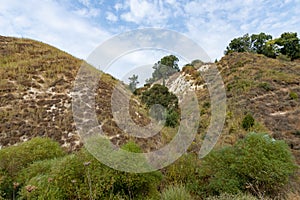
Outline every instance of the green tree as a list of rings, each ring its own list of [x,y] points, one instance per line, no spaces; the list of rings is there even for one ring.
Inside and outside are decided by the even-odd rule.
[[[284,33],[280,35],[282,36],[276,40],[276,44],[280,46],[280,53],[283,53],[281,54],[286,55],[292,59],[290,60],[293,60],[299,58],[300,58],[300,47],[299,38],[297,37],[297,33],[287,32]]]
[[[249,35],[250,34],[245,34],[245,35],[241,37],[235,38],[228,44],[230,45],[226,47],[225,53],[226,55],[233,52],[249,52],[251,49],[251,39]]]
[[[279,53],[279,49],[277,44],[276,43],[276,39],[272,40],[270,40],[266,41],[266,42],[262,49],[262,54],[268,57],[272,58],[276,58],[276,57]]]
[[[272,39],[272,36],[270,35],[268,35],[264,33],[259,33],[261,34],[252,34],[250,38],[251,38],[251,45],[252,43],[251,49],[252,51],[257,53],[259,54],[263,54],[265,48],[266,42]]]
[[[180,71],[179,67],[178,66],[179,59],[175,56],[173,55],[169,55],[162,58],[161,59],[161,60],[156,63],[155,63],[153,67],[154,71],[151,78],[146,80],[147,83],[152,83],[158,80],[163,79],[163,86],[166,78],[179,71]]]
[[[130,90],[133,92],[137,89],[136,88],[137,84],[139,84],[138,77],[138,75],[133,74],[132,76],[128,78],[130,82],[129,85]]]

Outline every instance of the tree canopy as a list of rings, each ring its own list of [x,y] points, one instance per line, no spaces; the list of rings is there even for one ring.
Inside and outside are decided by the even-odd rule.
[[[128,78],[130,82],[129,84],[129,88],[133,93],[136,89],[137,84],[139,84],[138,77],[138,75],[133,74],[132,76]]]
[[[163,83],[164,82],[166,78],[179,71],[180,71],[179,67],[178,66],[179,59],[175,56],[173,55],[169,55],[162,58],[161,59],[161,60],[156,63],[155,63],[153,67],[154,71],[151,78],[146,80],[147,83],[152,83],[158,80],[163,79]]]
[[[279,38],[272,39],[272,36],[264,33],[255,34],[249,35],[248,33],[241,37],[235,38],[231,41],[224,52],[226,55],[233,52],[250,52],[254,53],[263,54],[268,57],[275,58],[281,54],[286,56],[292,60],[300,58],[300,41],[296,33],[286,32],[280,35],[282,36]]]

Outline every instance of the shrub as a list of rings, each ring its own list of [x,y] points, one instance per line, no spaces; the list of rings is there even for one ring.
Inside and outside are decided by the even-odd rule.
[[[250,130],[251,127],[253,127],[255,121],[253,117],[249,112],[243,119],[242,121],[242,125],[243,129],[247,131]]]
[[[235,169],[239,173],[239,177],[243,180],[243,184],[253,193],[258,195],[258,193],[265,193],[271,195],[277,194],[284,185],[288,183],[289,177],[294,174],[294,173],[297,168],[294,159],[290,150],[288,146],[284,141],[276,140],[265,134],[250,133],[245,139],[238,142],[235,146],[236,151],[238,154],[236,161]]]
[[[266,82],[261,82],[263,83],[259,83],[258,87],[259,85],[259,87],[265,89],[263,90],[269,91],[273,90],[272,86],[268,83]]]
[[[9,175],[14,176],[23,168],[35,161],[49,159],[65,155],[64,151],[61,148],[58,143],[48,138],[39,138],[39,137],[23,143],[17,146],[13,146],[5,148],[0,151],[0,158],[1,162],[0,165],[0,169],[7,171]]]
[[[235,194],[241,191],[248,191],[262,198],[266,195],[274,196],[280,193],[280,189],[288,183],[289,177],[293,175],[296,169],[296,166],[294,160],[287,144],[283,141],[278,141],[271,138],[265,134],[250,133],[242,140],[232,147],[227,147],[219,150],[213,151],[206,157],[203,160],[200,170],[200,181],[201,187],[200,194],[205,195],[219,195],[223,193]]]
[[[289,97],[294,100],[297,100],[298,98],[298,94],[297,93],[292,91],[291,93],[290,91]]]
[[[179,124],[178,119],[179,121],[179,116],[178,112],[177,112],[173,110],[169,110],[167,113],[165,125],[169,127],[175,127]]]
[[[162,106],[166,109],[167,113],[165,117],[166,121],[165,125],[171,127],[175,127],[178,123],[179,118],[179,114],[178,99],[176,95],[168,91],[168,88],[164,86],[157,84],[155,84],[155,85],[146,91],[142,93],[141,100],[142,98],[142,102],[146,104],[148,108],[152,108],[150,107],[156,105],[160,105]],[[158,107],[154,107],[154,109],[152,113],[152,115],[155,119],[160,120],[164,119],[163,115],[161,111],[161,107],[156,106]]]
[[[5,198],[9,197],[13,197],[18,188],[12,184],[17,181],[16,178],[18,173],[32,163],[36,161],[60,157],[66,154],[64,152],[57,142],[52,141],[51,139],[45,138],[33,138],[32,140],[23,143],[17,146],[13,146],[5,148],[0,151],[0,161],[1,159],[0,168],[0,176],[3,180],[0,183],[0,191],[3,191]]]
[[[191,200],[193,199],[189,192],[188,192],[184,186],[170,186],[164,190],[161,195],[161,200]]]
[[[158,172],[154,172],[142,174],[131,174],[115,170],[106,166],[94,158],[86,149],[82,149],[80,152],[66,156],[62,158],[38,162],[32,164],[21,172],[20,179],[24,181],[20,194],[21,199],[28,199],[37,197],[41,199],[104,199],[116,196],[127,198],[139,198],[156,192],[161,179],[161,174]],[[133,142],[128,142],[123,148],[130,151],[136,152],[140,152],[140,148]],[[36,186],[35,190],[29,192],[27,186]]]
[[[164,178],[163,185],[174,185],[172,184],[179,185],[185,185],[186,188],[193,193],[198,193],[200,186],[199,181],[199,177],[200,161],[201,161],[196,154],[192,153],[189,153],[184,155],[172,164],[165,168],[164,173]]]

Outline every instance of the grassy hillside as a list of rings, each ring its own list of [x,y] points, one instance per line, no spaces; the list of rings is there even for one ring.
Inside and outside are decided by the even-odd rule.
[[[282,139],[287,142],[296,157],[298,164],[300,163],[300,119],[300,61],[298,60],[292,62],[278,59],[274,59],[268,58],[262,55],[250,53],[232,53],[223,57],[220,61],[216,63],[224,82],[227,98],[227,113],[225,125],[222,135],[218,142],[222,146],[235,143],[239,138],[243,138],[246,133],[254,131],[267,133],[271,135],[276,139]],[[201,120],[196,141],[201,143],[210,120],[210,100],[208,91],[199,71],[192,66],[187,66],[183,68],[183,74],[185,74],[185,80],[190,81],[195,89],[199,98],[201,114]],[[243,127],[246,116],[253,118],[255,122],[248,128]],[[199,150],[196,145],[193,149]]]
[[[227,98],[227,109],[225,125],[214,151],[203,160],[199,160],[197,156],[210,121],[211,109],[209,94],[200,71],[212,65],[211,63],[201,63],[201,67],[188,66],[165,81],[172,92],[181,91],[187,88],[196,92],[199,102],[200,118],[198,133],[187,154],[171,165],[153,173],[145,174],[131,174],[114,170],[100,163],[83,148],[73,119],[71,94],[74,86],[76,75],[82,64],[87,65],[85,62],[55,48],[37,41],[0,36],[0,147],[0,198],[21,197],[25,199],[47,198],[76,199],[201,199],[264,199],[269,198],[299,199],[299,172],[295,174],[296,167],[289,149],[300,164],[300,61],[291,62],[278,59],[271,59],[261,55],[246,53],[233,53],[225,56],[216,63],[224,81]],[[146,152],[160,148],[172,139],[178,127],[165,127],[156,135],[150,138],[133,138],[118,127],[111,110],[111,97],[116,84],[120,83],[122,88],[117,99],[117,104],[123,104],[128,87],[109,75],[92,69],[101,75],[95,97],[95,108],[98,121],[105,133],[113,143],[123,148],[136,149]],[[139,89],[131,98],[129,109],[131,117],[136,124],[143,126],[149,123],[147,108],[141,101],[144,93],[149,87]],[[276,141],[264,134],[247,134],[250,132],[267,133],[276,139]],[[155,98],[159,96],[150,93],[148,98]],[[39,137],[47,137],[52,139],[44,139]]]
[[[74,86],[74,82],[78,71],[81,65],[86,63],[82,60],[76,58],[49,45],[32,40],[0,36],[0,112],[0,147],[10,146],[20,142],[26,141],[37,136],[45,136],[57,141],[70,152],[81,147],[82,144],[77,132],[73,118],[71,93]],[[166,134],[167,132],[175,133],[175,129],[169,128],[164,129],[158,134],[151,139],[135,138],[131,138],[119,128],[112,116],[111,105],[111,96],[115,85],[120,82],[110,75],[94,71],[101,74],[95,98],[95,108],[99,123],[106,134],[110,137],[112,142],[117,145],[121,145],[130,139],[134,140],[146,151],[158,148],[170,139]],[[147,113],[143,105],[133,98],[130,102],[130,113],[133,119],[137,124],[142,126],[149,123],[149,118],[146,117]],[[124,100],[125,96],[122,92],[118,100],[121,104]],[[126,87],[123,83],[119,83],[124,87],[126,93]]]

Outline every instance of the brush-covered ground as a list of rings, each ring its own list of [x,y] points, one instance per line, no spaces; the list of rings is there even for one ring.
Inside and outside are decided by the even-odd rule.
[[[225,56],[216,64],[224,81],[227,99],[227,109],[225,125],[214,151],[204,159],[199,160],[197,154],[205,137],[205,133],[210,122],[211,108],[209,94],[201,75],[201,70],[191,64],[184,67],[181,72],[175,74],[165,83],[174,94],[186,86],[197,93],[201,118],[197,135],[187,154],[170,166],[155,172],[143,174],[132,174],[116,171],[100,163],[86,151],[76,129],[72,111],[72,92],[78,71],[85,62],[46,44],[27,39],[22,39],[0,36],[0,198],[9,199],[149,199],[259,199],[267,198],[276,199],[299,199],[300,132],[300,62],[268,58],[264,56],[250,53],[233,53]],[[101,72],[94,72],[101,75],[95,95],[95,109],[99,125],[114,144],[129,151],[140,152],[148,152],[160,148],[170,141],[177,132],[177,128],[165,127],[155,136],[145,139],[132,137],[120,129],[113,118],[111,107],[111,98],[115,85],[120,84],[127,93],[127,86],[109,75]],[[150,122],[146,105],[141,102],[141,95],[132,95],[129,112],[134,122],[142,127]],[[119,99],[120,104],[126,96],[121,94]],[[213,63],[201,65],[210,67]]]

